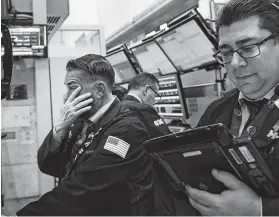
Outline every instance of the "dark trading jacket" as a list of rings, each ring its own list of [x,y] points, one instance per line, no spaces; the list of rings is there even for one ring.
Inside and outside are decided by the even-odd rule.
[[[150,139],[158,137],[165,135],[172,133],[171,132],[165,123],[161,118],[157,112],[152,106],[142,103],[137,99],[132,96],[128,95],[122,100],[122,105],[126,108],[135,113],[136,116],[142,121],[146,128],[149,134]],[[159,216],[168,215],[176,215],[173,198],[172,193],[173,195],[173,190],[171,186],[169,186],[168,181],[165,176],[165,171],[161,164],[153,157],[153,174],[154,184],[153,189],[154,187],[155,207],[155,215],[161,215]]]
[[[38,164],[42,172],[56,177],[63,178],[60,184],[51,191],[45,194],[38,200],[29,204],[16,213],[19,215],[50,215],[62,216],[71,215],[142,215],[153,215],[152,176],[152,162],[150,157],[143,148],[142,144],[148,137],[146,129],[138,119],[133,114],[122,107],[118,99],[116,99],[100,120],[85,133],[88,135],[94,133],[95,135],[89,146],[85,150],[69,168],[66,175],[66,167],[71,157],[74,141],[63,141],[60,150],[56,151],[51,151],[52,131],[48,134],[44,142],[38,152]],[[113,136],[125,141],[130,145],[127,153],[124,159],[118,155],[103,148],[109,136]]]
[[[255,135],[254,139],[258,141],[262,141],[263,145],[261,145],[258,149],[268,164],[272,172],[275,179],[278,184],[277,189],[279,189],[279,139],[271,138],[267,136],[273,129],[273,127],[279,119],[279,108],[275,106],[274,107],[271,113],[264,122],[262,126]],[[236,88],[231,91],[223,98],[219,99],[211,104],[207,109],[199,121],[198,126],[202,126],[217,123],[222,123],[226,125],[230,129],[232,119],[237,99],[238,101],[239,92]],[[263,215],[279,215],[279,198],[272,198],[262,197],[263,205]]]
[[[124,101],[121,102],[123,106],[134,112],[138,118],[142,121],[145,126],[146,127],[149,134],[150,138],[155,138],[164,135],[170,134],[171,132],[165,123],[157,112],[152,106],[139,102],[135,97],[128,95],[122,100]]]

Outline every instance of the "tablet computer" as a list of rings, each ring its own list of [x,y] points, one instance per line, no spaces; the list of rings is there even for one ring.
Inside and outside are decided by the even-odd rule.
[[[172,178],[174,173],[183,187],[186,184],[198,189],[207,191],[211,193],[220,193],[227,188],[212,176],[211,172],[213,168],[220,170],[229,172],[237,176],[237,173],[226,157],[223,152],[222,147],[229,145],[232,142],[233,138],[228,129],[222,124],[216,124],[208,126],[201,127],[174,134],[167,135],[149,140],[144,143],[146,150],[161,157],[162,165],[167,171]],[[178,181],[174,180],[177,184]]]

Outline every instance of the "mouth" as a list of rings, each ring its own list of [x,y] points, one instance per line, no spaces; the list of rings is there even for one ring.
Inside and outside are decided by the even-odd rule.
[[[235,78],[239,79],[243,79],[253,76],[255,73],[247,75],[236,76],[238,77]]]

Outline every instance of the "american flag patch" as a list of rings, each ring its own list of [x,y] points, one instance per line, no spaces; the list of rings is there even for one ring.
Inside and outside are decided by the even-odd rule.
[[[124,141],[116,137],[110,136],[109,136],[104,146],[104,150],[105,149],[114,153],[118,155],[124,159],[129,149],[130,145]]]

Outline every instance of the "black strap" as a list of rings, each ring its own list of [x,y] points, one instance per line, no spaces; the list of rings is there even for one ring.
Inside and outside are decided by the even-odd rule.
[[[267,118],[271,113],[273,110],[274,109],[278,109],[274,104],[275,102],[279,97],[275,95],[273,95],[273,96],[268,103],[265,103],[265,104],[255,117],[253,119],[250,123],[250,125],[243,131],[242,136],[253,137],[254,137],[255,133],[261,128]],[[253,130],[249,130],[249,128],[251,129]]]
[[[245,126],[241,136],[253,137],[257,131],[261,128],[263,124],[272,111],[277,108],[278,109],[274,104],[274,103],[279,97],[275,95],[273,95],[273,96],[268,102],[267,99],[266,99],[259,101],[254,102],[250,102],[246,100],[245,102],[251,114]],[[234,112],[233,116],[232,114],[232,119],[230,129],[231,133],[237,137],[238,137],[238,133],[241,123],[242,116],[241,112],[241,108],[237,100],[236,102]],[[255,103],[254,105],[252,104]]]
[[[65,178],[69,176],[72,170],[72,169],[77,161],[84,152],[93,141],[93,138],[98,135],[102,128],[100,128],[95,134],[92,130],[88,135],[86,132],[86,137],[82,144],[81,145],[77,145],[77,148],[75,149],[73,149],[73,153],[71,158],[68,163],[66,167],[66,173]],[[88,129],[87,127],[87,131],[88,133]]]
[[[245,127],[246,128],[256,116],[260,111],[263,107],[264,105],[268,103],[268,99],[264,98],[264,99],[256,101],[251,101],[244,99],[244,101],[249,110],[250,114],[249,119],[248,119],[246,124]]]

